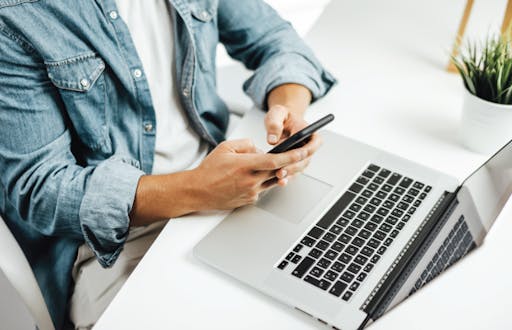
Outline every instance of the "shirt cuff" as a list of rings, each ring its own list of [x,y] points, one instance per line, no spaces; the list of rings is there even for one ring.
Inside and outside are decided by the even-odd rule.
[[[109,267],[113,265],[122,250],[128,235],[130,222],[129,215],[132,208],[139,179],[145,173],[139,169],[137,161],[131,159],[115,156],[99,164],[95,169],[89,180],[79,211],[80,225],[86,243],[90,246],[99,262],[104,267]]]
[[[249,78],[244,84],[244,90],[251,98],[258,108],[266,110],[267,108],[266,100],[269,92],[280,85],[288,83],[293,83],[303,85],[311,91],[312,95],[312,103],[327,94],[337,81],[329,72],[324,69],[317,63],[298,53],[287,53],[282,55],[275,57],[268,61],[262,66],[255,71],[254,75]]]

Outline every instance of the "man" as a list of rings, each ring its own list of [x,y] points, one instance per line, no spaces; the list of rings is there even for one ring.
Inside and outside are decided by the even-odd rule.
[[[91,328],[163,226],[163,220],[202,210],[234,208],[255,202],[261,192],[276,185],[285,185],[290,177],[303,170],[320,143],[316,136],[303,148],[276,155],[259,153],[249,140],[223,142],[228,122],[228,110],[216,93],[215,48],[220,40],[231,55],[256,73],[243,85],[258,107],[268,110],[265,121],[269,144],[276,144],[306,125],[303,114],[310,102],[324,95],[334,83],[332,76],[326,72],[290,26],[260,0],[84,0],[78,1],[0,0],[0,212],[22,247],[33,269],[57,329],[72,327],[69,316],[75,328]]]

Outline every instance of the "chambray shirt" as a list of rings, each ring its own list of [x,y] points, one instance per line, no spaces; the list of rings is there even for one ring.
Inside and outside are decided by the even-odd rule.
[[[125,24],[118,16],[114,0],[0,0],[0,212],[21,246],[33,270],[57,329],[70,327],[67,304],[73,288],[71,271],[79,245],[86,241],[103,267],[112,266],[121,251],[129,230],[129,217],[139,177],[152,172],[155,138],[157,125],[150,92],[143,68]],[[260,0],[169,0],[173,17],[177,81],[182,105],[192,126],[200,137],[213,146],[223,140],[228,123],[228,109],[216,92],[215,48],[220,41],[231,55],[255,73],[242,87],[260,108],[265,108],[266,93],[282,83],[297,83],[309,87],[315,99],[324,95],[336,81],[323,69],[308,47],[303,43],[291,26]]]

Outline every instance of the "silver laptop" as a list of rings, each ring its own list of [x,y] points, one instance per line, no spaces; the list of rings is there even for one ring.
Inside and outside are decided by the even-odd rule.
[[[482,243],[485,236],[510,195],[512,188],[512,141],[506,145],[463,182],[458,182],[456,178],[340,135],[325,130],[320,133],[325,141],[307,170],[284,188],[275,188],[265,194],[256,205],[239,208],[232,212],[195,247],[194,253],[199,259],[245,283],[335,328],[347,330],[364,328],[394,306],[405,299]],[[261,122],[262,115],[253,109],[242,122],[244,133],[263,131],[263,127],[255,127],[254,123]]]

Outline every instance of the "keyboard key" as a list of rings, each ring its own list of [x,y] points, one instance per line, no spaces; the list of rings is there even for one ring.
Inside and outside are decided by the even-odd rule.
[[[387,193],[385,191],[381,190],[377,192],[376,197],[380,198],[381,199],[385,199],[387,197]]]
[[[313,239],[307,236],[305,237],[301,240],[301,244],[305,245],[309,247],[312,247],[315,243],[316,241]]]
[[[303,258],[299,255],[295,255],[292,259],[291,262],[295,264],[296,264]]]
[[[395,208],[392,212],[391,214],[396,217],[401,217],[404,213],[405,212],[397,208]]]
[[[378,228],[384,232],[388,233],[392,228],[393,227],[386,223],[384,223]]]
[[[392,193],[389,197],[389,200],[393,202],[398,202],[400,198],[397,194]]]
[[[414,197],[413,197],[409,195],[405,195],[402,200],[403,202],[408,203],[412,203],[414,201]]]
[[[328,232],[321,238],[324,240],[328,242],[331,242],[335,240],[336,239],[336,235],[333,234],[329,232]]]
[[[387,178],[390,174],[391,172],[389,170],[385,169],[381,169],[381,170],[378,174],[378,176],[385,178]]]
[[[358,193],[363,189],[363,186],[357,183],[355,183],[348,189],[352,192],[357,194]]]
[[[363,209],[363,211],[371,214],[372,213],[375,211],[376,207],[370,204],[366,205]]]
[[[351,238],[352,237],[346,234],[342,234],[339,238],[338,240],[343,243],[348,244],[350,242]]]
[[[342,231],[342,227],[335,225],[334,225],[328,230],[331,232],[337,235],[341,233]]]
[[[363,229],[359,232],[358,236],[363,237],[361,238],[366,239],[370,237],[371,236],[371,232],[367,230]]]
[[[359,282],[355,282],[351,284],[350,289],[350,290],[354,291],[357,290],[358,286],[359,288],[360,283]]]
[[[311,250],[308,254],[310,256],[316,259],[317,259],[324,253],[320,250],[315,248]]]
[[[387,238],[384,242],[383,244],[386,246],[390,246],[393,241],[393,239],[391,238]]]
[[[380,167],[374,164],[370,164],[368,167],[368,171],[369,170],[373,172],[378,172],[380,169]]]
[[[348,218],[346,219],[350,219],[354,218],[355,214],[355,213],[349,210],[347,210],[343,215],[343,217]]]
[[[347,285],[346,283],[339,281],[337,281],[330,290],[329,292],[337,297],[340,297],[344,290],[346,289]]]
[[[380,241],[376,239],[373,238],[369,240],[368,245],[370,247],[375,249],[376,248],[380,245]]]
[[[379,185],[383,183],[384,181],[385,180],[381,177],[378,176],[376,177],[371,181],[374,183]]]
[[[362,269],[366,272],[370,272],[373,269],[374,265],[375,264],[369,263]]]
[[[343,300],[348,301],[351,297],[353,293],[351,291],[347,291],[347,293],[346,291],[342,298]]]
[[[386,234],[385,233],[381,231],[378,231],[372,236],[376,239],[380,241],[381,241],[385,238]]]
[[[372,255],[371,262],[375,264],[376,263],[377,263],[380,258],[380,256],[378,255],[374,255],[373,257]]]
[[[353,245],[349,245],[346,249],[346,252],[351,255],[355,255],[357,253],[358,249],[357,247]]]
[[[370,198],[373,194],[373,192],[367,189],[366,189],[361,193],[362,195],[363,196],[367,198]]]
[[[381,199],[376,198],[372,198],[370,202],[370,204],[374,205],[375,206],[379,206],[381,202]]]
[[[303,247],[303,245],[299,244],[294,248],[293,252],[294,251],[296,253],[300,252]]]
[[[278,268],[282,270],[283,269],[288,265],[288,261],[284,260],[278,265]]]
[[[328,271],[324,276],[324,278],[330,281],[334,281],[338,276],[338,273],[337,273],[333,271]]]
[[[300,278],[308,271],[310,267],[314,264],[315,260],[309,257],[305,257],[299,265],[293,270],[292,275],[293,275]]]
[[[339,218],[336,222],[336,224],[342,227],[344,227],[350,223],[350,220],[349,220],[345,218]]]
[[[318,242],[315,247],[321,250],[322,250],[322,251],[327,249],[329,245],[330,244],[326,242],[321,240],[321,241]]]
[[[324,232],[323,228],[315,227],[309,231],[308,235],[317,239],[321,237],[321,236]]]
[[[352,242],[352,244],[354,244],[356,246],[360,247],[364,245],[365,241],[366,240],[364,240],[359,237],[355,237]]]
[[[336,261],[336,263],[335,261],[331,268],[335,271],[337,272],[341,272],[345,267],[345,264],[344,264],[340,262]]]
[[[399,195],[403,195],[405,193],[405,189],[400,187],[396,187],[394,190],[394,193]]]
[[[316,267],[312,267],[314,268],[308,273],[311,275],[317,277],[321,277],[324,272],[324,270],[320,268]]]
[[[365,221],[366,220],[369,218],[370,214],[366,212],[363,211],[359,213],[357,217],[358,218]]]
[[[391,185],[396,185],[401,178],[402,177],[401,175],[397,173],[393,173],[386,182]]]
[[[424,184],[420,182],[416,181],[413,186],[415,188],[421,190],[424,186]]]
[[[338,260],[344,263],[344,264],[348,264],[351,260],[352,258],[353,257],[348,254],[345,253],[341,254]]]
[[[362,177],[363,176],[367,178],[372,178],[375,174],[375,173],[371,171],[366,170],[362,173]]]
[[[426,193],[422,193],[419,195],[419,199],[422,200],[424,200],[427,196],[427,194]]]
[[[286,257],[285,259],[289,261],[293,258],[295,254],[292,252],[290,252]]]
[[[358,231],[357,228],[353,227],[354,226],[350,226],[346,228],[345,231],[346,234],[352,237],[356,235],[357,231]]]
[[[353,280],[355,276],[352,274],[346,271],[340,276],[340,279],[348,283],[349,283]]]
[[[404,202],[400,202],[397,206],[397,208],[405,211],[409,206],[409,204]]]
[[[425,186],[425,192],[427,192],[427,193],[431,191],[432,187],[431,186],[427,186],[426,188]]]
[[[382,190],[388,193],[392,191],[392,186],[387,184],[385,184],[384,186],[383,184]]]
[[[332,262],[327,259],[323,258],[318,261],[317,266],[324,268],[328,268],[331,264],[331,263]]]
[[[381,205],[386,208],[391,209],[394,207],[394,203],[390,201],[387,200]]]
[[[406,222],[401,221],[401,222],[397,224],[396,228],[399,230],[400,230],[404,227],[405,223]]]
[[[330,282],[322,279],[320,280],[317,279],[308,275],[305,278],[304,276],[304,281],[305,281],[323,290],[327,290],[331,284]]]
[[[352,211],[357,213],[362,207],[360,204],[354,203],[348,208]]]
[[[341,252],[345,246],[345,245],[337,241],[335,242],[334,242],[331,248],[336,251],[339,252]]]
[[[421,204],[421,200],[416,200],[413,205],[415,206],[413,207],[419,207]]]
[[[362,176],[360,177],[355,181],[359,184],[364,186],[365,185],[369,182],[369,179],[365,177]]]
[[[357,280],[361,282],[366,278],[367,275],[368,274],[363,272],[361,273],[357,276]]]
[[[363,197],[361,197],[361,196],[357,198],[356,201],[358,203],[362,205],[367,204],[365,203],[369,200],[367,198]]]
[[[419,193],[420,192],[416,189],[414,188],[410,188],[412,189],[409,189],[408,194],[413,196],[417,196]]]
[[[368,185],[368,189],[371,191],[376,191],[379,187],[379,186],[373,183],[371,183]]]
[[[361,251],[361,254],[366,256],[369,257],[373,255],[374,251],[374,249],[365,246]]]
[[[402,221],[407,222],[411,217],[411,216],[407,214],[405,215],[401,218]]]
[[[374,214],[371,219],[371,221],[372,221],[378,224],[379,223],[381,223],[384,218],[382,216],[375,214]]]
[[[317,224],[318,227],[325,229],[329,228],[334,221],[338,218],[340,214],[352,201],[356,196],[354,193],[346,191],[336,202],[322,218]]]
[[[364,221],[360,220],[361,219],[357,219],[352,222],[352,226],[357,227],[355,228],[360,228],[364,225]]]
[[[361,255],[355,256],[357,257],[353,260],[360,265],[364,265],[368,260],[368,258],[360,254]]]
[[[411,207],[408,211],[408,214],[411,215],[415,213],[416,209],[415,207]]]
[[[398,218],[391,216],[390,216],[386,218],[386,223],[391,224],[389,225],[394,225],[398,222]]]
[[[389,213],[389,210],[385,208],[379,208],[377,212],[380,215],[384,217],[385,216]]]
[[[386,246],[381,246],[377,251],[377,253],[381,255],[384,254],[387,248]]]
[[[337,252],[333,250],[329,250],[325,253],[324,257],[330,260],[334,260],[338,256],[338,252]]]
[[[347,269],[349,271],[355,274],[356,274],[360,271],[362,267],[361,266],[354,263],[352,263],[352,265],[351,263]]]
[[[404,177],[400,183],[399,185],[404,188],[407,188],[412,184],[413,180],[407,177]]]

